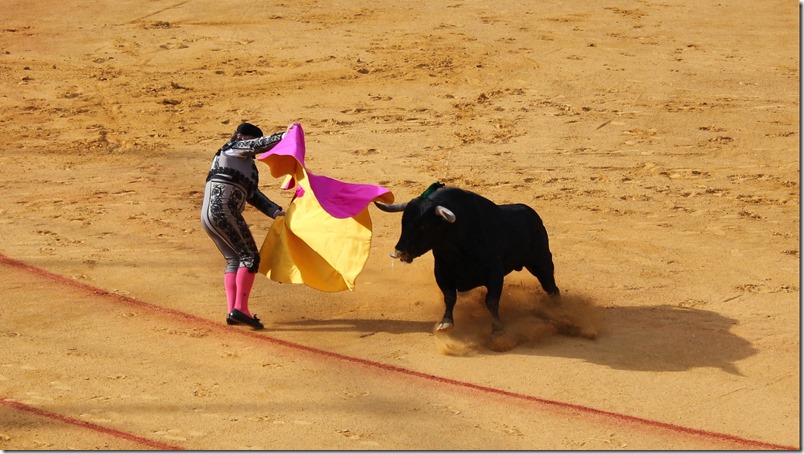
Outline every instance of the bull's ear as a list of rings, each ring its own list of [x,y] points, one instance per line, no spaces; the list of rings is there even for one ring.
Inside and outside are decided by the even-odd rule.
[[[454,223],[456,221],[456,217],[454,213],[448,209],[442,206],[438,205],[435,209],[435,213],[450,223]]]

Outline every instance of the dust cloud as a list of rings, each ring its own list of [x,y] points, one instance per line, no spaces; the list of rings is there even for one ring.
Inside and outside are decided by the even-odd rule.
[[[470,356],[490,351],[503,352],[509,351],[517,347],[532,348],[555,335],[596,339],[604,330],[604,321],[601,313],[590,298],[582,295],[564,294],[559,301],[554,301],[545,294],[534,292],[533,287],[514,284],[506,287],[500,303],[500,315],[504,325],[503,333],[491,335],[491,317],[484,304],[485,290],[476,290],[460,295],[454,311],[455,327],[447,332],[434,331],[434,340],[437,351],[445,355],[454,356]]]

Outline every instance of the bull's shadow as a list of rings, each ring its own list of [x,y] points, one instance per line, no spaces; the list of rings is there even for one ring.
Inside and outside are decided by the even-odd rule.
[[[565,297],[567,310],[550,310],[549,298],[538,295],[507,295],[501,314],[506,326],[504,347],[492,342],[490,334],[490,316],[482,302],[482,293],[461,296],[455,310],[456,326],[448,335],[435,334],[433,338],[445,337],[471,348],[462,350],[461,356],[481,357],[485,355],[519,355],[575,358],[619,370],[654,371],[684,371],[701,367],[714,367],[733,374],[740,374],[734,363],[758,353],[751,343],[729,331],[738,321],[712,311],[667,305],[647,306],[597,307],[583,297]],[[308,330],[364,333],[361,338],[379,332],[395,334],[432,333],[438,320],[422,321],[359,319],[305,320],[283,324],[287,330]]]
[[[524,286],[513,285],[508,288],[500,310],[507,329],[501,340],[491,340],[487,334],[490,319],[482,302],[483,292],[465,299],[460,319],[456,316],[456,328],[449,337],[480,345],[472,353],[494,353],[574,358],[620,370],[655,371],[684,371],[700,367],[714,367],[729,373],[740,375],[735,363],[758,353],[751,343],[730,331],[738,321],[712,311],[671,305],[648,305],[597,307],[590,297],[564,294],[560,306],[554,306],[546,295],[533,293]]]
[[[598,335],[594,340],[580,338],[571,329],[567,335],[561,335],[561,329],[554,330],[552,335],[539,338],[519,337],[520,342],[508,352],[518,354],[575,358],[620,370],[653,371],[684,371],[701,367],[715,367],[732,374],[741,375],[735,363],[758,353],[751,343],[729,331],[738,321],[712,311],[666,305],[652,306],[606,307],[594,309],[601,322]],[[521,318],[516,326],[541,323],[537,314],[530,317]]]

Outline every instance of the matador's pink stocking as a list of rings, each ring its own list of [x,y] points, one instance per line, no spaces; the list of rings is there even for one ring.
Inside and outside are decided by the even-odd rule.
[[[253,317],[248,308],[248,300],[255,279],[256,273],[252,273],[248,271],[248,268],[240,267],[237,272],[236,277],[237,292],[234,305],[236,309],[250,317]]]
[[[236,273],[232,272],[228,272],[230,273],[225,273],[224,282],[227,300],[227,306],[228,308],[227,313],[230,313],[235,306],[236,296],[237,292]]]

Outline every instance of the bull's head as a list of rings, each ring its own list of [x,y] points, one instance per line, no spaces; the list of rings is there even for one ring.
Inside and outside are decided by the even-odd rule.
[[[386,212],[403,212],[402,219],[402,229],[399,241],[395,247],[395,257],[406,263],[411,263],[413,259],[422,255],[449,240],[448,230],[450,225],[456,221],[456,216],[452,211],[428,198],[424,197],[418,197],[407,202],[389,205],[378,202],[374,202],[379,209]]]

